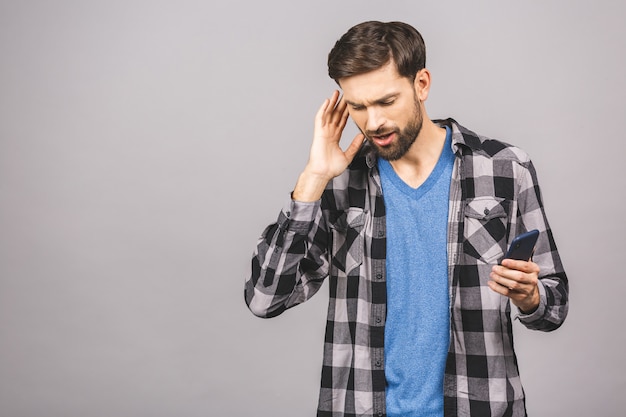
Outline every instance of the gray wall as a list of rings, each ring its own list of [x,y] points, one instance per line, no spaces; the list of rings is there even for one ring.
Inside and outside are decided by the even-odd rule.
[[[434,84],[426,107],[432,118],[452,116],[475,131],[519,145],[531,154],[537,167],[551,224],[571,281],[571,311],[564,327],[552,334],[534,333],[515,323],[517,347],[529,412],[534,416],[616,416],[626,408],[622,299],[626,289],[624,272],[624,151],[626,12],[618,1],[423,1],[319,0],[302,3],[284,0],[234,2],[184,1],[0,1],[0,416],[31,416],[312,416],[317,397],[327,292],[273,320],[255,319],[245,308],[242,291],[255,241],[267,223],[274,220],[307,157],[315,110],[336,85],[326,77],[325,56],[335,40],[353,24],[366,20],[404,20],[416,26],[426,38]]]

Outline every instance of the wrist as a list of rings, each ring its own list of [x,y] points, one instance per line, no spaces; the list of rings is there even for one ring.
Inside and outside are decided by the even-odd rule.
[[[518,309],[520,310],[520,313],[527,315],[535,312],[539,306],[540,302],[540,298],[539,291],[536,289],[533,294],[533,295],[529,301],[525,303],[518,305]]]
[[[324,176],[309,172],[306,168],[300,175],[292,193],[292,199],[295,200],[305,202],[312,202],[320,199],[328,183],[333,178],[328,178]]]

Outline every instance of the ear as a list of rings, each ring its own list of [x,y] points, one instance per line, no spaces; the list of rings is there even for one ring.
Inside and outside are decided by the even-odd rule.
[[[414,88],[416,92],[418,99],[422,102],[426,101],[428,97],[430,87],[431,83],[431,75],[428,69],[424,68],[417,72],[414,82]]]

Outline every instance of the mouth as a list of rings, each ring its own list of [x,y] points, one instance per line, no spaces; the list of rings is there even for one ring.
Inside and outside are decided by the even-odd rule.
[[[374,135],[370,137],[373,142],[377,145],[381,147],[385,147],[390,145],[395,137],[395,132],[391,132],[386,134],[380,135]]]

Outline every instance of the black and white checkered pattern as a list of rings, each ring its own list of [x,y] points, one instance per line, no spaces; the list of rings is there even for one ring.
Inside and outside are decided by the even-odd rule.
[[[540,265],[540,306],[534,313],[517,317],[528,328],[547,331],[559,328],[567,314],[568,283],[543,208],[535,171],[529,157],[518,148],[479,136],[448,119],[436,123],[451,126],[453,150],[457,156],[452,177],[449,210],[448,247],[451,312],[451,340],[444,378],[445,416],[526,416],[524,397],[514,352],[509,300],[486,287],[491,266],[500,260],[509,242],[518,233],[537,228],[540,234],[533,260]],[[331,181],[320,202],[306,203],[289,201],[276,222],[267,228],[259,241],[252,263],[252,276],[246,281],[245,300],[252,312],[260,317],[273,317],[313,296],[329,276],[330,296],[318,412],[322,417],[385,416],[384,333],[386,306],[385,261],[386,241],[385,211],[375,155],[367,143],[345,173]]]

